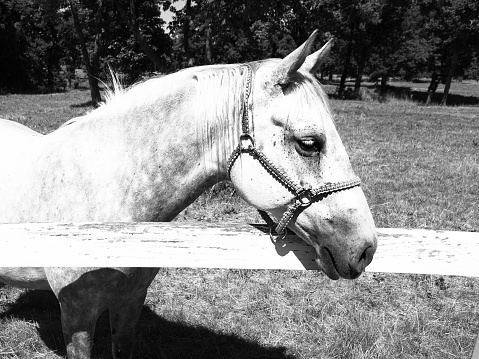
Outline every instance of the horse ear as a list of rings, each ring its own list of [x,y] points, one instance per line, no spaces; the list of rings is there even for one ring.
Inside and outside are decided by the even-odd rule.
[[[299,47],[287,56],[276,65],[273,71],[272,80],[274,84],[282,85],[286,85],[289,81],[291,77],[303,64],[311,50],[311,47],[317,35],[318,31],[316,29],[305,42]]]
[[[330,39],[321,49],[310,55],[306,59],[300,68],[313,74],[317,72],[322,64],[328,57],[330,53],[334,39]]]

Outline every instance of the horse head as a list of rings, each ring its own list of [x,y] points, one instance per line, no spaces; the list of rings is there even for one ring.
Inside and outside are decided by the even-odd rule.
[[[316,36],[315,31],[306,42],[282,60],[271,59],[245,66],[245,71],[251,70],[250,79],[247,80],[243,119],[243,132],[239,140],[240,144],[229,161],[229,175],[239,195],[257,209],[267,211],[286,225],[305,241],[314,247],[317,253],[317,264],[331,279],[346,278],[352,279],[358,277],[373,258],[377,245],[377,235],[373,219],[364,194],[350,164],[349,158],[336,129],[327,102],[327,98],[313,74],[329,54],[331,42],[313,54],[308,54]]]

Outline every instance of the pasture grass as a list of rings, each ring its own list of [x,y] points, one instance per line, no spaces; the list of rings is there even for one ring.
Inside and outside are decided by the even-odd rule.
[[[364,188],[378,226],[385,227],[424,228],[475,231],[479,230],[479,188],[476,181],[479,176],[479,107],[428,107],[420,106],[410,101],[397,101],[385,103],[366,103],[350,101],[351,102],[334,102],[336,122],[351,159],[353,166],[365,183]]]
[[[353,281],[331,281],[319,272],[244,270],[201,270],[164,268],[152,284],[137,328],[135,358],[361,358],[471,358],[475,335],[479,332],[479,278],[368,273]],[[357,173],[363,180],[363,186],[378,227],[395,227],[479,231],[479,107],[426,107],[410,100],[391,99],[384,102],[332,101],[336,124]],[[0,286],[0,358],[60,358],[66,353],[61,338],[58,305],[51,293],[24,290]],[[0,96],[0,117],[14,119],[46,134],[70,118],[88,110],[88,92],[74,91],[61,95]],[[258,215],[235,195],[231,186],[223,183],[209,190],[176,218],[180,221],[217,222],[228,220],[259,222]],[[99,320],[94,351],[96,358],[109,358],[108,320],[106,315]]]
[[[92,109],[90,91],[83,89],[81,90],[75,90],[59,93],[27,95],[23,94],[16,94],[0,95],[0,118],[16,121],[31,128],[36,131],[45,134],[49,133],[56,129],[62,124],[71,118],[83,115]]]

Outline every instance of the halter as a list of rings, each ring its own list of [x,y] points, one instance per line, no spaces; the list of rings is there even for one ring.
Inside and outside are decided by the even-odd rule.
[[[267,172],[294,195],[293,202],[289,205],[277,225],[265,211],[257,210],[270,228],[270,237],[273,242],[283,239],[287,233],[287,226],[297,211],[301,208],[306,208],[316,201],[319,196],[359,186],[361,182],[359,178],[355,176],[352,180],[334,183],[328,183],[313,189],[304,187],[296,183],[285,173],[271,162],[264,154],[261,150],[255,147],[255,142],[250,131],[249,120],[249,99],[251,94],[252,84],[252,67],[248,64],[242,65],[246,72],[246,81],[242,109],[242,133],[239,138],[239,143],[231,155],[227,163],[227,169],[229,177],[233,166],[236,160],[241,154],[246,153],[257,159]]]

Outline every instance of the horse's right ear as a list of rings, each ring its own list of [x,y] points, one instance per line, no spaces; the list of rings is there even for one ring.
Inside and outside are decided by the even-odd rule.
[[[305,42],[301,46],[296,49],[277,64],[273,70],[272,77],[272,85],[278,85],[283,86],[287,84],[290,80],[291,76],[302,66],[311,50],[311,47],[317,35],[318,31],[319,30],[315,30]]]
[[[301,68],[302,69],[311,73],[312,74],[316,73],[324,62],[329,56],[333,43],[333,39],[330,39],[321,49],[310,55],[306,59]]]

